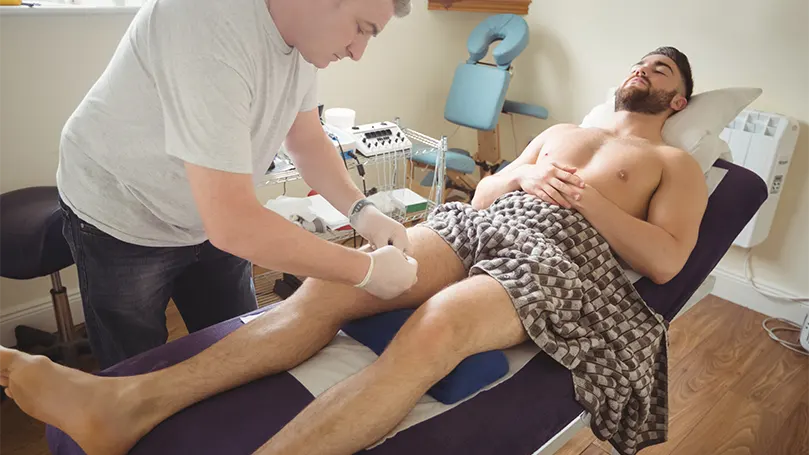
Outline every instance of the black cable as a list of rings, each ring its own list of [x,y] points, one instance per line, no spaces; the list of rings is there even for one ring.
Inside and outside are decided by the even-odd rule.
[[[340,143],[339,139],[336,134],[330,133],[332,132],[327,131],[327,134],[329,138],[334,140],[337,144],[340,151],[341,156],[343,159],[346,170],[348,170],[348,168],[343,149]],[[326,126],[325,121],[321,118],[320,117],[320,122],[322,126]]]
[[[361,163],[357,156],[352,151],[348,151],[347,155],[355,160],[357,164],[357,168],[358,172],[362,179],[363,190],[363,194],[367,196],[369,195],[367,189],[365,175],[366,175],[364,167]]]
[[[365,171],[364,167],[361,163],[357,156],[351,151],[345,152],[339,140],[335,134],[334,139],[336,142],[340,151],[340,156],[342,157],[346,171],[348,168],[346,156],[352,158],[356,161],[357,165],[357,169],[362,179],[363,190],[363,194],[369,196],[366,184],[365,175]],[[328,133],[330,138],[334,134]]]
[[[345,155],[346,155],[339,141],[339,138],[336,137],[336,135],[335,135],[335,139],[337,143],[339,150],[340,150],[340,154],[343,160],[346,170],[348,170],[347,162],[346,159]]]

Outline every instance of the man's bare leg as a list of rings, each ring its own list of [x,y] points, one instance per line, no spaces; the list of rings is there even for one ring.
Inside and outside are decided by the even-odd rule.
[[[430,387],[452,371],[463,359],[476,353],[515,346],[527,340],[527,335],[505,290],[492,277],[480,275],[467,279],[440,292],[415,311],[377,361],[363,370],[323,393],[259,450],[255,454],[318,455],[352,454],[378,441],[401,421]]]
[[[97,454],[112,455],[125,452],[157,424],[178,411],[205,398],[256,379],[294,367],[310,357],[330,341],[344,322],[384,311],[417,306],[446,286],[463,278],[464,270],[456,255],[438,236],[424,228],[414,228],[409,231],[414,248],[413,256],[419,261],[418,283],[410,291],[391,301],[383,301],[353,287],[316,280],[307,280],[293,296],[190,359],[162,370],[138,376],[119,378],[97,377],[50,362],[47,358],[29,355],[0,347],[0,385],[7,386],[20,408],[31,416],[66,431],[89,455]]]

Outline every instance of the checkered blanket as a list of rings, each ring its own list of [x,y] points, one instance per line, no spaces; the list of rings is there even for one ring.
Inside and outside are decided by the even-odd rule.
[[[631,455],[646,446],[666,441],[668,422],[667,387],[667,324],[663,318],[647,306],[627,277],[606,241],[578,212],[548,204],[521,191],[502,196],[488,209],[478,211],[463,203],[449,203],[437,207],[424,224],[438,233],[455,251],[471,274],[485,273],[499,281],[507,291],[529,336],[544,352],[571,371],[577,400],[592,416],[591,427],[596,436],[611,443],[621,454]]]

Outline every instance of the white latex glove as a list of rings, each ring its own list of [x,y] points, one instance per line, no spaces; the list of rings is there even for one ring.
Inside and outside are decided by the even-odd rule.
[[[363,281],[355,286],[365,290],[375,296],[385,300],[393,299],[409,289],[416,283],[418,263],[414,258],[407,256],[394,246],[384,246],[369,253],[371,261],[368,271]]]
[[[361,236],[368,240],[371,245],[374,249],[381,248],[388,245],[392,245],[405,253],[412,253],[411,245],[407,233],[406,228],[400,223],[394,220],[383,213],[376,207],[372,205],[366,205],[358,213],[351,217],[351,225]]]

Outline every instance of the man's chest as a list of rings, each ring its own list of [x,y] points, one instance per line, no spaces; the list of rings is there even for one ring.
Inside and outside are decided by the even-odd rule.
[[[578,130],[552,139],[544,146],[541,158],[548,158],[577,168],[577,174],[588,184],[595,188],[606,197],[630,214],[640,217],[644,216],[650,199],[660,181],[663,163],[655,147],[641,141],[625,140],[600,134],[591,134]]]

